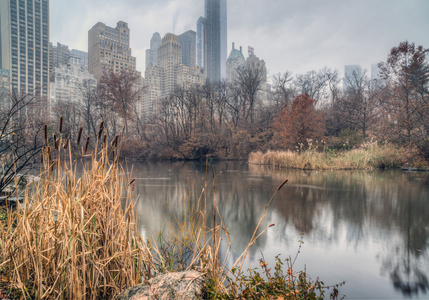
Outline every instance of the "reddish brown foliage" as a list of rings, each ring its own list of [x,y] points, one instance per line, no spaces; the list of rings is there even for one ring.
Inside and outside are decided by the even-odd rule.
[[[322,114],[315,109],[316,100],[312,99],[308,94],[303,94],[296,97],[293,101],[291,107],[285,105],[274,124],[274,128],[277,132],[278,137],[284,146],[291,149],[304,149],[308,148],[310,140],[314,141],[322,139],[325,131],[325,123]]]

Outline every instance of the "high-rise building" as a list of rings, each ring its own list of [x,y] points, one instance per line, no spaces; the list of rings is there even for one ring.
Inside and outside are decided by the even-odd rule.
[[[7,109],[8,109],[10,101],[9,102],[10,88],[10,74],[9,70],[4,69],[0,69],[0,110]]]
[[[67,45],[63,45],[63,44],[57,42],[56,46],[52,43],[50,41],[49,46],[49,68],[51,73],[55,67],[59,67],[62,65],[67,65],[69,61],[70,55],[70,51]]]
[[[120,71],[132,72],[136,71],[136,57],[131,56],[130,39],[130,30],[127,23],[120,20],[117,24],[116,28],[110,27],[101,22],[99,22],[92,27],[88,33],[88,69],[90,73],[94,75],[98,82],[104,74],[111,72],[119,73]]]
[[[162,43],[158,50],[158,65],[161,70],[161,96],[165,96],[169,94],[174,90],[176,82],[176,74],[175,72],[176,66],[182,63],[182,52],[181,47],[178,41],[177,36],[171,33],[167,33],[162,39]]]
[[[207,30],[206,32],[205,19],[204,17],[200,17],[197,22],[197,39],[196,44],[197,42],[196,49],[196,60],[197,66],[204,70],[205,67],[205,49],[206,49],[205,45]]]
[[[232,49],[226,63],[226,79],[229,81],[233,81],[235,78],[237,74],[237,69],[242,66],[246,64],[246,61],[243,55],[242,51],[242,47],[240,45],[240,49],[235,49],[235,43],[232,43]]]
[[[44,107],[48,107],[43,102],[48,100],[49,83],[48,79],[49,63],[49,0],[0,0],[0,69],[5,69],[10,71],[11,83],[12,88],[20,93],[37,95],[37,103]]]
[[[77,64],[81,66],[87,71],[88,71],[88,53],[86,52],[74,49],[73,48],[70,52],[70,55],[75,58],[79,58],[78,59],[76,62]]]
[[[162,40],[161,42],[161,37],[159,33],[155,32],[152,37],[150,43],[150,49],[146,49],[146,59],[145,64],[146,68],[150,66],[157,66],[158,62],[157,63],[158,48],[160,47]]]
[[[205,71],[207,75],[207,79],[211,81],[216,81],[226,77],[227,44],[227,0],[205,0],[205,23],[207,34],[205,44],[206,47],[205,52]]]
[[[178,41],[181,46],[182,52],[182,63],[188,67],[192,67],[196,65],[196,32],[191,30],[189,30],[184,33],[178,36]]]
[[[345,65],[344,72],[345,78],[344,76],[343,83],[343,90],[344,92],[348,89],[347,78],[351,78],[354,76],[361,76],[362,74],[362,67],[359,65]]]
[[[92,90],[96,88],[97,82],[92,74],[91,74],[80,64],[79,59],[75,57],[71,57],[68,64],[63,64],[54,68],[50,75],[50,101],[51,105],[55,105],[56,103],[67,102],[77,102],[81,101],[82,97],[87,94],[88,90]]]
[[[187,66],[182,63],[182,50],[176,35],[168,33],[162,39],[162,43],[158,50],[158,66],[147,66],[145,73],[145,77],[143,81],[143,95],[142,114],[144,118],[149,118],[158,112],[158,107],[162,99],[167,99],[177,86],[186,88],[192,85],[202,85],[207,80],[201,69],[195,65],[191,67]]]

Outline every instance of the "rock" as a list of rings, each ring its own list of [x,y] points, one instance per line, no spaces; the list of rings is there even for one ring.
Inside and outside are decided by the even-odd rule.
[[[146,283],[140,284],[127,289],[119,296],[118,300],[141,300],[158,299],[162,300],[171,299],[185,299],[189,300],[196,299],[202,299],[204,284],[205,286],[205,278],[200,272],[194,271],[187,271],[183,272],[177,272],[160,275],[151,279]]]

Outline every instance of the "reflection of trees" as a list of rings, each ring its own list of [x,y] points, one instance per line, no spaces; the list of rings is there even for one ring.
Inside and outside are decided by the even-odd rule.
[[[216,200],[219,206],[219,210],[231,236],[232,259],[243,251],[247,245],[267,202],[280,182],[287,177],[290,179],[285,188],[281,189],[268,211],[262,229],[271,221],[277,223],[273,230],[279,234],[276,238],[281,245],[289,245],[291,237],[284,234],[293,231],[306,233],[306,240],[311,240],[312,244],[327,247],[342,243],[341,237],[346,236],[347,245],[356,249],[373,238],[386,249],[379,253],[382,272],[390,277],[394,285],[405,293],[414,293],[428,289],[428,280],[426,276],[429,271],[428,259],[429,223],[429,174],[407,173],[397,171],[363,172],[308,172],[280,169],[229,162],[221,162],[214,165],[216,177]],[[136,166],[132,176],[137,178],[136,189],[141,199],[137,204],[140,215],[146,218],[141,224],[150,223],[152,228],[159,226],[162,217],[170,213],[179,218],[188,204],[194,209],[204,183],[205,165],[198,163],[148,163],[144,168]],[[259,249],[266,247],[267,235],[262,235],[255,246],[251,248],[251,255],[259,256]],[[207,202],[211,205],[213,201],[211,168],[209,168],[207,177],[209,181],[207,193]],[[190,204],[185,202],[184,197],[188,185],[188,192],[193,187]]]
[[[317,172],[306,173],[287,170],[290,184],[284,192],[284,200],[275,203],[275,208],[284,218],[286,223],[290,222],[298,230],[318,237],[315,242],[331,244],[338,241],[338,232],[342,230],[342,224],[346,224],[347,236],[348,243],[358,247],[361,240],[368,239],[368,235],[375,232],[381,232],[380,237],[387,250],[380,254],[382,261],[381,269],[383,273],[389,274],[393,284],[405,294],[412,294],[426,291],[429,287],[427,273],[429,272],[428,255],[429,225],[429,174],[407,173],[398,171],[368,172]],[[268,173],[279,180],[284,177],[283,172],[258,166],[251,166],[251,171],[261,174]],[[327,210],[332,214],[332,219],[320,217]],[[399,234],[400,238],[398,242],[392,242],[391,237]]]

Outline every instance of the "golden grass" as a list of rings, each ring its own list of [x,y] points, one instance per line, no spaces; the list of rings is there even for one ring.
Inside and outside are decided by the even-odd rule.
[[[285,151],[267,151],[265,154],[259,151],[251,153],[248,160],[250,164],[255,164],[270,165],[289,168],[304,169],[330,169],[334,170],[355,169],[363,169],[370,170],[380,168],[394,168],[402,166],[406,161],[406,157],[402,154],[404,150],[399,150],[391,145],[378,145],[375,141],[364,145],[360,148],[347,151],[332,151],[318,152],[313,150],[309,150],[301,152],[294,152],[289,150]]]
[[[131,186],[127,184],[128,180],[116,159],[117,148],[113,146],[109,151],[106,141],[101,146],[101,150],[97,153],[97,148],[84,159],[82,176],[76,175],[76,162],[72,158],[68,139],[64,145],[65,150],[61,149],[62,140],[54,138],[54,149],[49,144],[46,136],[46,144],[43,150],[40,180],[24,193],[25,201],[14,214],[10,214],[6,225],[0,226],[0,250],[3,255],[1,265],[8,276],[9,286],[20,290],[25,297],[71,299],[91,299],[110,298],[116,296],[127,287],[140,283],[142,279],[150,277],[152,265],[151,254],[138,232],[133,200],[131,196]],[[127,203],[123,211],[120,203],[125,199]],[[114,158],[113,162],[108,159],[113,152]]]
[[[42,161],[39,181],[29,185],[23,194],[25,200],[14,213],[7,212],[6,221],[0,224],[0,268],[9,288],[18,289],[24,298],[51,299],[114,299],[124,290],[160,273],[193,269],[199,270],[208,278],[212,294],[238,295],[244,264],[251,246],[271,225],[259,231],[263,219],[269,205],[286,182],[281,183],[267,204],[248,246],[229,271],[219,256],[220,244],[229,241],[229,235],[217,207],[215,178],[213,170],[213,193],[208,193],[208,173],[197,204],[191,206],[190,192],[184,195],[185,211],[183,216],[176,218],[171,215],[167,219],[166,228],[144,240],[140,234],[136,222],[137,218],[132,191],[135,181],[131,180],[118,162],[118,136],[113,141],[111,146],[107,145],[107,135],[101,136],[103,128],[101,124],[95,149],[88,154],[88,139],[81,150],[83,170],[77,173],[77,161],[72,159],[70,140],[62,141],[61,134],[54,138],[54,145],[50,146],[45,127],[45,146],[42,153]],[[80,146],[81,130],[77,141]]]

